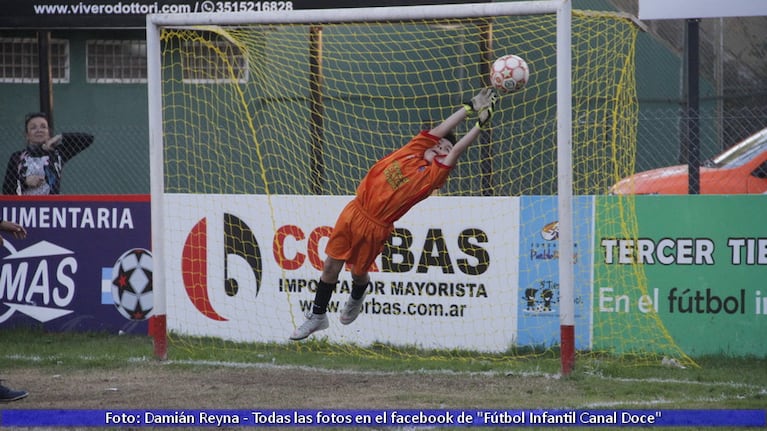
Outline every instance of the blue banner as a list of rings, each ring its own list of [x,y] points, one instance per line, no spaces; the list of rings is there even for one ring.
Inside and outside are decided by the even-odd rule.
[[[175,426],[216,427],[227,426],[300,426],[304,427],[393,426],[401,427],[424,426],[532,427],[563,426],[632,426],[655,427],[689,426],[714,427],[765,427],[767,423],[767,411],[763,410],[549,410],[542,409],[528,410],[497,410],[493,409],[465,410],[456,409],[440,410],[389,409],[385,410],[297,410],[283,409],[221,410],[8,410],[0,411],[0,427],[38,427],[42,426],[61,427],[84,426],[114,427]]]
[[[63,332],[101,332],[146,334],[153,303],[151,269],[151,222],[150,199],[148,195],[104,195],[4,196],[0,197],[0,218],[18,223],[27,229],[27,237],[21,240],[3,232],[4,241],[0,247],[0,328],[29,327],[41,326],[50,331]]]
[[[533,345],[554,346],[560,344],[560,310],[559,249],[559,226],[557,200],[557,196],[522,196],[521,201],[519,244],[520,249],[518,307],[518,326],[517,345]],[[574,280],[575,324],[576,328],[585,328],[576,331],[575,348],[587,350],[590,346],[590,331],[584,329],[590,327],[590,308],[589,299],[591,295],[592,279],[592,240],[593,196],[580,196],[573,201],[573,212],[578,222],[574,227]]]

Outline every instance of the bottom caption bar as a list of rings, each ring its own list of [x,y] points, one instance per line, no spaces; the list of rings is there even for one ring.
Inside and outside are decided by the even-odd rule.
[[[535,427],[558,426],[631,426],[654,427],[696,426],[709,427],[767,427],[767,410],[547,410],[543,409],[521,410],[461,410],[457,409],[441,410],[395,410],[293,410],[287,409],[269,410],[263,409],[241,410],[168,410],[164,409],[128,410],[20,410],[0,410],[0,427],[68,427],[75,426],[130,427],[193,426],[198,427],[247,426],[302,426],[330,427],[347,426],[450,426]]]

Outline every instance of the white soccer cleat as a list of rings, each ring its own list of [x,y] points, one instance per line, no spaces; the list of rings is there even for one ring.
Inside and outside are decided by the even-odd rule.
[[[350,297],[345,304],[340,316],[340,321],[343,325],[347,325],[353,322],[357,318],[360,313],[363,306],[366,295],[366,293],[359,299],[354,299]]]
[[[315,332],[329,328],[329,322],[326,314],[315,314],[309,311],[306,315],[307,320],[291,334],[290,339],[295,341],[304,339]]]

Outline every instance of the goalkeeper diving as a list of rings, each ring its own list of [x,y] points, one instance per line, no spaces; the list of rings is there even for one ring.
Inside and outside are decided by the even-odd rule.
[[[340,273],[346,263],[350,265],[352,284],[351,293],[340,314],[340,322],[345,325],[352,323],[361,312],[370,281],[369,268],[381,252],[394,229],[394,223],[415,205],[443,186],[459,158],[490,122],[499,95],[491,88],[484,88],[441,123],[430,130],[421,131],[404,146],[376,162],[359,184],[354,198],[344,208],[338,217],[325,250],[326,256],[311,310],[306,316],[307,320],[290,334],[290,340],[302,340],[315,332],[329,328],[327,308]],[[476,115],[476,123],[458,142],[453,131],[463,120]]]

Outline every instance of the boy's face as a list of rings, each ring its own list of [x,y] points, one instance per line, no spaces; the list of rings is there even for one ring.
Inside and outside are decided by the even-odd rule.
[[[440,156],[445,156],[452,150],[453,146],[452,142],[445,138],[441,138],[439,142],[432,147],[428,149],[424,152],[424,160],[428,161],[429,163],[433,162],[435,157]]]

